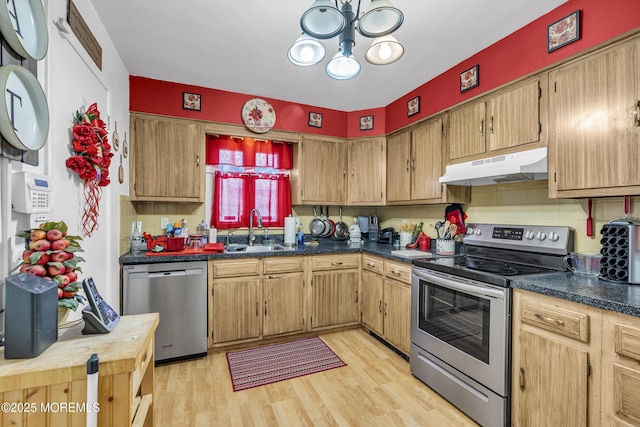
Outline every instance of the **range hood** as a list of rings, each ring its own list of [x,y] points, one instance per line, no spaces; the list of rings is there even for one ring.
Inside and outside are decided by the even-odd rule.
[[[440,177],[439,181],[445,184],[467,186],[478,186],[512,182],[547,179],[548,175],[547,154],[547,147],[535,149],[456,164],[447,166],[444,176]]]

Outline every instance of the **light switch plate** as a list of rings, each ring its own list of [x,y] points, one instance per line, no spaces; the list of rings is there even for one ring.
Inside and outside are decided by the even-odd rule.
[[[167,227],[169,223],[169,220],[170,219],[162,217],[164,218],[161,218],[161,224],[160,226],[162,230],[166,230]]]

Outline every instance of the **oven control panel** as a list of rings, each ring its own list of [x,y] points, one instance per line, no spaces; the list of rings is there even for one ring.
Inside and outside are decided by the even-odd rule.
[[[470,245],[503,248],[511,248],[518,250],[558,254],[567,254],[573,250],[574,236],[574,231],[571,227],[559,226],[508,225],[498,224],[467,224],[467,230],[463,240],[464,244]]]

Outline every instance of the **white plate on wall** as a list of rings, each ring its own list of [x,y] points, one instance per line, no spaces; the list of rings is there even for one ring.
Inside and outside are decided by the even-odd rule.
[[[48,47],[48,30],[46,21],[44,8],[41,0],[26,0],[18,2],[8,1],[0,3],[0,30],[3,36],[14,51],[24,58],[31,58],[37,60],[43,59],[46,55]]]
[[[0,133],[11,145],[22,150],[38,150],[44,146],[47,140],[49,124],[49,112],[46,97],[36,77],[27,69],[21,66],[13,65],[0,66],[0,86],[5,94],[4,102],[0,102]]]

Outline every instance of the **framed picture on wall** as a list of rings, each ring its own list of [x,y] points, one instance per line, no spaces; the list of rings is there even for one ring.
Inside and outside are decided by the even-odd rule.
[[[309,118],[308,125],[312,127],[322,128],[322,114],[313,112],[309,112]]]
[[[361,116],[360,119],[360,130],[372,130],[374,126],[373,121],[373,115],[370,115],[366,116]]]
[[[460,92],[462,93],[467,91],[478,86],[479,84],[479,65],[476,65],[465,71],[460,74]]]
[[[183,92],[183,109],[201,111],[201,95],[187,92]]]
[[[569,15],[551,24],[547,28],[547,51],[551,52],[575,41],[580,38],[580,10],[577,10]]]
[[[409,100],[407,105],[408,111],[408,116],[411,116],[416,114],[420,112],[420,96],[417,96]]]

